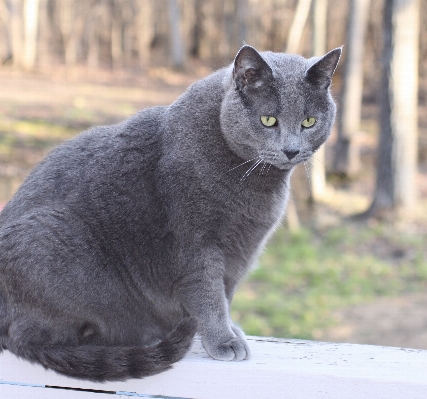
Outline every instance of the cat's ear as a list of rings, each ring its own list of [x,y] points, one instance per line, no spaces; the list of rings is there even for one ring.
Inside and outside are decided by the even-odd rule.
[[[248,85],[254,85],[255,87],[261,84],[272,75],[272,70],[259,53],[251,46],[246,45],[241,48],[236,56],[234,61],[233,78],[238,89],[242,89]]]
[[[311,84],[320,88],[327,89],[330,85],[332,81],[332,76],[335,71],[341,55],[342,51],[342,47],[333,50],[329,52],[324,56],[317,61],[307,70],[306,75],[306,80]]]

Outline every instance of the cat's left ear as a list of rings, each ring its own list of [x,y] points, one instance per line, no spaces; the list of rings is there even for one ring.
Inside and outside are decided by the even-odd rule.
[[[342,47],[333,50],[329,52],[312,65],[306,72],[306,80],[311,84],[320,88],[327,89],[330,85],[332,81],[332,76],[335,71],[341,55],[342,51]]]
[[[236,56],[234,61],[233,78],[238,89],[242,89],[248,85],[252,85],[256,87],[261,84],[267,79],[272,76],[272,70],[259,53],[251,46],[246,45],[241,48]]]

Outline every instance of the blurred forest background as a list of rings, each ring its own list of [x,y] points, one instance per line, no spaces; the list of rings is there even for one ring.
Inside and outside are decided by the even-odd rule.
[[[299,53],[307,57],[317,56],[344,44],[344,51],[331,89],[338,106],[337,122],[331,138],[309,163],[298,168],[293,177],[293,191],[286,221],[270,244],[258,267],[242,285],[236,296],[232,311],[234,319],[250,334],[427,348],[427,0],[7,0],[0,0],[0,210],[11,197],[30,170],[53,147],[93,125],[114,123],[145,107],[172,103],[190,83],[231,62],[242,43],[247,43],[258,49]]]

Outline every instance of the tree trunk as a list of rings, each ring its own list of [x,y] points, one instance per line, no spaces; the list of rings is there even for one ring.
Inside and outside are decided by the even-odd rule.
[[[249,10],[248,0],[236,0],[236,9],[238,29],[238,41],[239,41],[238,45],[241,46],[246,43],[247,37],[247,22]]]
[[[201,52],[201,44],[203,32],[203,12],[202,12],[204,0],[194,0],[194,21],[191,33],[192,38],[191,39],[191,44],[190,53],[192,57],[197,59],[200,58]]]
[[[311,4],[311,0],[298,0],[297,6],[293,20],[290,29],[288,37],[287,46],[285,52],[288,53],[297,53],[298,51],[302,36],[303,31],[310,9]]]
[[[354,176],[360,169],[360,162],[359,149],[355,142],[356,137],[360,130],[361,110],[363,91],[363,60],[365,33],[370,0],[351,0],[347,34],[346,57],[344,70],[343,83],[340,98],[338,129],[338,139],[336,145],[334,156],[334,171],[345,176]]]
[[[75,1],[72,2],[61,2],[60,7],[59,20],[61,32],[63,40],[65,59],[65,63],[67,67],[72,67],[77,64],[79,47],[82,37],[85,22],[85,18],[91,6],[90,3],[84,5],[80,2],[76,3]]]
[[[40,0],[39,7],[39,21],[37,53],[37,63],[38,67],[51,65],[55,62],[51,49],[51,45],[50,41],[53,34],[54,29],[51,23],[52,21],[48,14],[51,12],[51,2],[48,0]]]
[[[396,209],[409,210],[415,205],[417,197],[416,183],[417,165],[417,144],[418,126],[417,121],[418,53],[420,5],[419,0],[386,0],[384,7],[384,41],[383,64],[381,88],[380,138],[378,151],[376,188],[373,203],[364,216],[380,217]]]
[[[39,17],[39,0],[25,0],[24,5],[24,48],[23,65],[25,68],[30,70],[34,68],[36,62],[37,52],[38,27]]]
[[[99,65],[100,43],[98,24],[98,11],[99,10],[95,9],[92,16],[91,15],[91,20],[89,25],[88,40],[88,45],[87,66],[91,69],[98,69]]]
[[[114,70],[119,70],[123,68],[124,55],[123,46],[123,18],[121,10],[115,9],[114,8],[111,17],[111,49],[112,65]]]
[[[3,64],[11,60],[12,60],[13,56],[11,38],[11,29],[10,24],[11,14],[6,4],[0,1],[0,21],[2,22],[3,26],[0,32],[4,39],[5,51],[4,55],[2,59],[0,59],[0,63]]]
[[[172,63],[174,68],[181,69],[184,67],[184,50],[183,43],[180,26],[181,19],[180,12],[177,0],[169,0],[169,10],[170,32],[170,38],[172,57]]]
[[[23,57],[24,47],[23,24],[23,4],[22,0],[9,0],[9,4],[11,23],[11,42],[13,62],[13,66],[21,66]]]
[[[137,16],[138,32],[137,38],[138,42],[138,52],[139,60],[142,65],[148,65],[151,56],[150,51],[150,46],[154,36],[154,15],[152,3],[147,1],[143,1],[138,4],[138,12]]]
[[[122,62],[123,66],[133,66],[133,52],[134,48],[133,37],[134,31],[132,26],[134,22],[134,16],[136,13],[136,8],[131,1],[126,1],[123,3],[122,18],[123,19],[122,34],[123,61]]]
[[[328,0],[315,0],[313,11],[313,40],[314,44],[313,53],[314,56],[323,56],[326,52],[327,24],[327,8]],[[310,199],[313,203],[324,197],[326,189],[325,154],[325,148],[323,144],[318,150],[313,157],[310,164]]]

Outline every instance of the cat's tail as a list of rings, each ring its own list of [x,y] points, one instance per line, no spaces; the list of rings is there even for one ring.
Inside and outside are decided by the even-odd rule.
[[[63,347],[33,347],[20,355],[28,360],[39,363],[45,367],[70,377],[95,381],[99,382],[123,380],[130,378],[139,378],[153,375],[169,369],[173,363],[182,359],[189,349],[197,328],[197,321],[193,318],[188,318],[183,321],[162,341],[155,345],[147,347],[113,347],[90,345]]]

